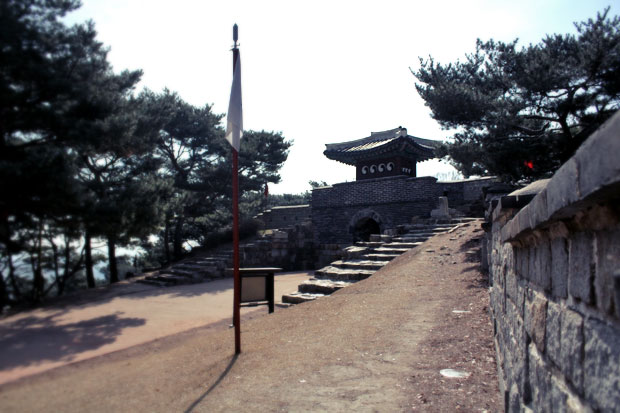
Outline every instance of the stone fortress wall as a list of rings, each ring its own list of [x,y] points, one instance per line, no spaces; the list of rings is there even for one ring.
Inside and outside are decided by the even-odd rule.
[[[421,177],[395,176],[335,184],[331,186],[315,188],[312,193],[311,205],[302,205],[275,207],[255,217],[262,222],[266,234],[263,242],[257,242],[244,252],[243,261],[249,265],[258,262],[268,263],[290,269],[307,269],[312,267],[311,262],[318,268],[342,257],[342,247],[351,245],[354,241],[353,227],[359,222],[368,219],[377,223],[380,231],[395,230],[398,226],[409,224],[416,218],[429,218],[431,210],[437,208],[438,196],[447,195],[450,206],[467,216],[476,216],[471,211],[471,206],[477,203],[482,204],[482,190],[495,182],[496,178],[485,178],[445,182],[439,182],[433,177]],[[312,250],[313,260],[308,257]],[[480,217],[484,210],[480,207]]]
[[[312,220],[316,244],[351,244],[353,240],[352,228],[362,219],[369,218],[377,222],[382,231],[395,228],[400,225],[409,224],[415,217],[428,218],[431,210],[437,207],[438,197],[446,194],[450,207],[459,210],[465,215],[472,216],[468,208],[476,201],[482,201],[482,189],[494,183],[496,178],[486,178],[446,182],[439,182],[433,177],[418,177],[396,176],[342,183],[314,189],[312,193]]]
[[[489,210],[486,241],[491,284],[490,295],[501,389],[505,397],[505,411],[617,411],[620,405],[620,113],[617,113],[585,142],[572,158],[560,168],[543,189],[537,187],[535,196],[523,191],[502,197]]]

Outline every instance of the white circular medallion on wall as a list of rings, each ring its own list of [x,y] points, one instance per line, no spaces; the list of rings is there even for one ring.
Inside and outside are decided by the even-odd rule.
[[[384,172],[385,170],[385,164],[381,163],[380,165],[379,163],[378,170],[380,172]]]
[[[376,169],[376,165],[371,165],[370,168],[370,173],[373,174],[375,173],[377,168]]]
[[[363,166],[361,170],[361,173],[364,175],[368,173],[368,166]]]
[[[388,162],[386,166],[387,171],[392,171],[394,168],[394,163],[392,162]]]

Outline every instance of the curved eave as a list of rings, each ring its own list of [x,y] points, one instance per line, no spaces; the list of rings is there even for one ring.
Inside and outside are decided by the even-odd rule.
[[[423,146],[404,138],[401,138],[389,141],[385,144],[368,149],[361,150],[339,149],[336,150],[329,148],[324,151],[324,155],[329,159],[335,160],[353,166],[360,161],[376,158],[380,156],[401,155],[409,155],[413,157],[418,161],[424,161],[435,157],[434,149]]]

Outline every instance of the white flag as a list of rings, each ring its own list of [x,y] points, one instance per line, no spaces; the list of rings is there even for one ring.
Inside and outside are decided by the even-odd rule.
[[[239,55],[236,62],[234,71],[227,117],[226,138],[228,142],[232,145],[234,149],[238,152],[240,147],[240,140],[243,134],[242,94],[241,91],[241,66],[240,55]]]

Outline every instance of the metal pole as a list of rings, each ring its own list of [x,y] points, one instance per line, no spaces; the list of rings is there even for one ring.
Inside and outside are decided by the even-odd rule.
[[[238,199],[238,194],[239,190],[238,185],[238,154],[237,150],[233,148],[232,158],[233,164],[233,182],[232,187],[233,193],[232,197],[233,207],[233,265],[234,287],[234,301],[233,322],[235,330],[235,354],[241,354],[240,329],[240,273],[239,268],[240,264],[239,257],[239,222]],[[237,25],[235,24],[233,28],[233,37],[234,41],[233,54],[233,77],[239,53],[237,45]]]

